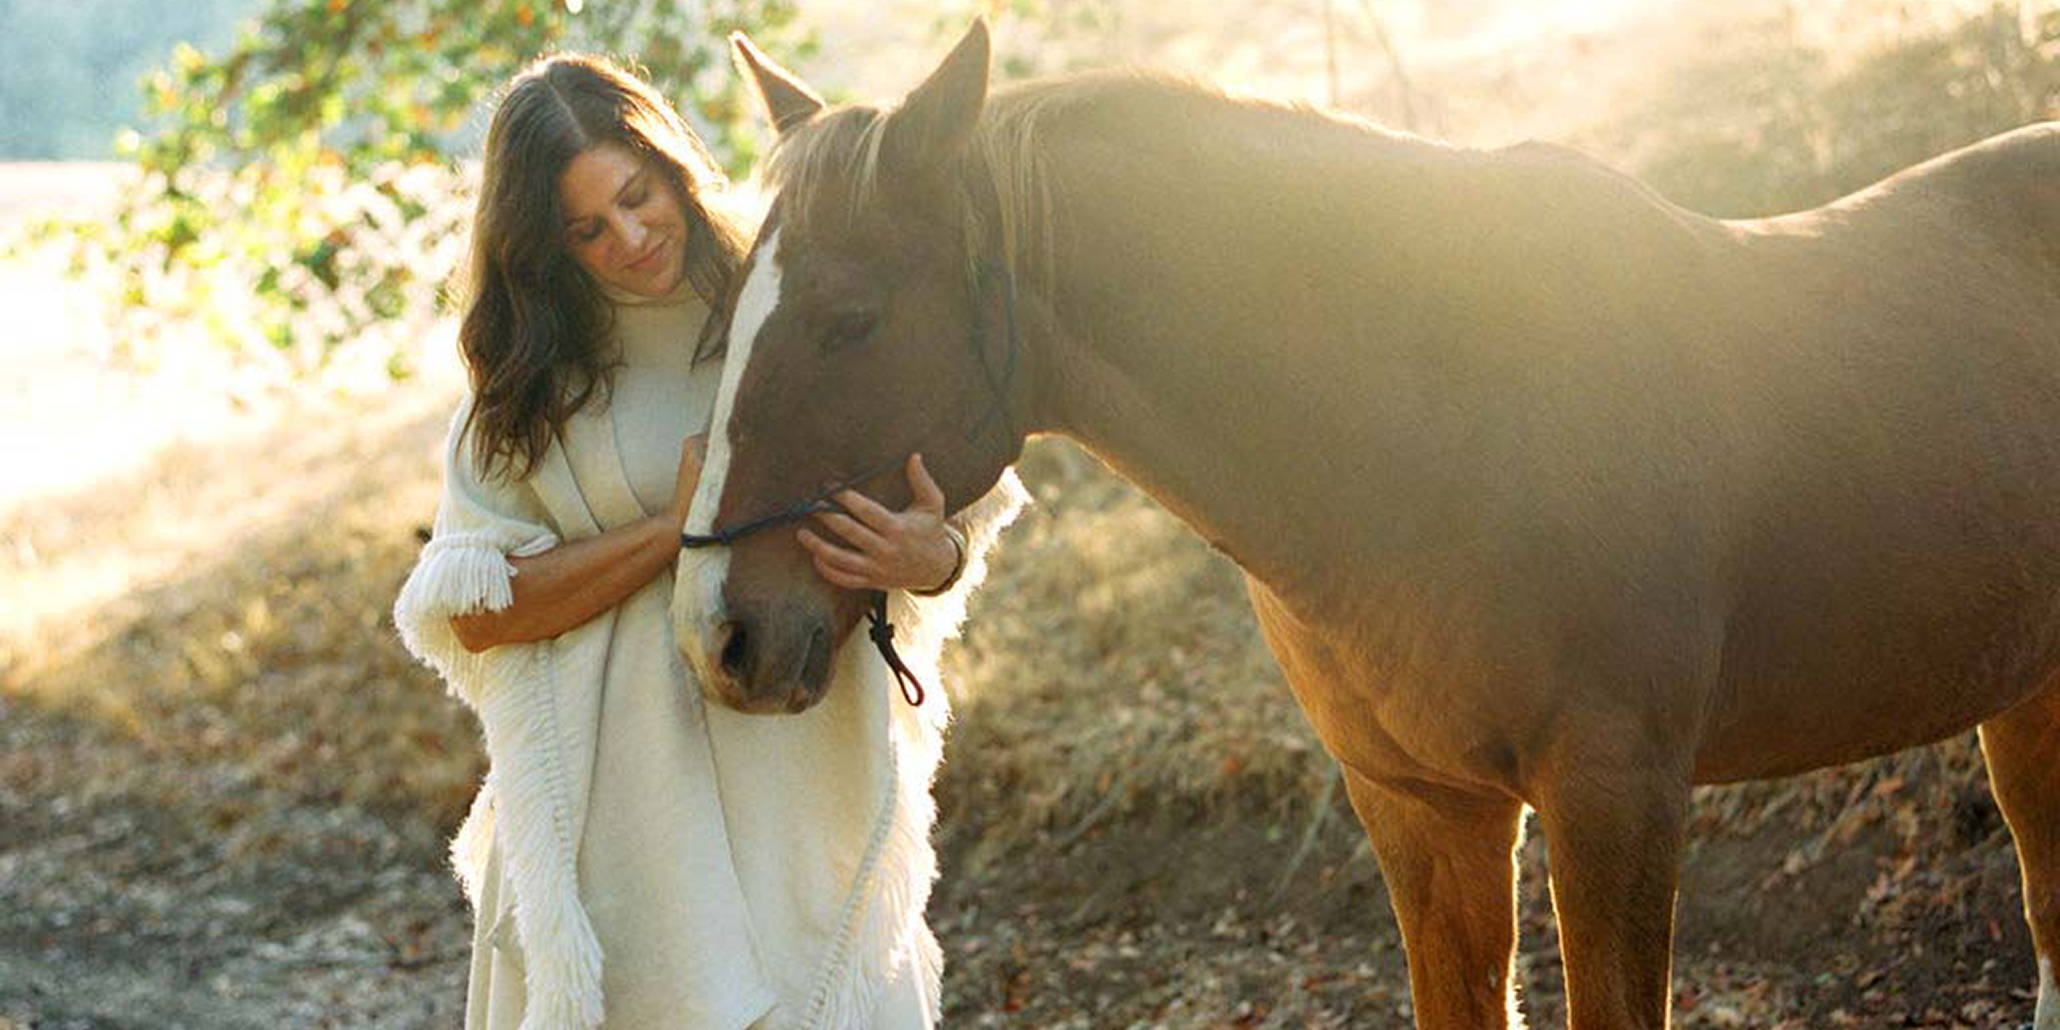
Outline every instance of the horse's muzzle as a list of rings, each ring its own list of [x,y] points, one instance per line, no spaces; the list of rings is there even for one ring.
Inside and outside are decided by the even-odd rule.
[[[729,611],[706,641],[701,686],[705,698],[735,710],[755,714],[800,713],[821,700],[828,686],[832,652],[828,617],[791,609],[764,611],[744,608]]]

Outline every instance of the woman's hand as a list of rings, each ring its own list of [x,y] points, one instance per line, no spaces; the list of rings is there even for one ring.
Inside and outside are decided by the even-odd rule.
[[[851,514],[823,513],[814,517],[843,542],[843,546],[808,529],[799,530],[798,539],[812,557],[815,569],[827,582],[849,589],[901,589],[926,591],[952,580],[963,558],[958,543],[944,521],[945,495],[924,468],[920,455],[911,455],[905,468],[913,499],[908,507],[898,513],[853,490],[840,491],[834,498]]]
[[[677,524],[683,526],[686,520],[689,507],[697,489],[707,444],[707,433],[688,436],[684,441],[674,493],[666,512],[667,516]]]

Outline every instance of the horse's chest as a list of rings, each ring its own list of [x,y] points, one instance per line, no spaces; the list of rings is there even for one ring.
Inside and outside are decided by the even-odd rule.
[[[1412,620],[1398,619],[1344,629],[1313,627],[1298,621],[1264,586],[1254,583],[1251,592],[1260,625],[1302,709],[1330,753],[1342,763],[1373,779],[1421,781],[1462,788],[1516,791],[1516,761],[1506,724],[1512,706],[1528,703],[1521,698],[1500,696],[1498,687],[1510,682],[1493,674],[1490,664],[1452,636]]]

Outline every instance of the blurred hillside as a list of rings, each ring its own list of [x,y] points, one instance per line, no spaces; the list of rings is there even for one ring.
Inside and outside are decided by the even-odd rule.
[[[14,473],[0,487],[0,1027],[448,1027],[459,1009],[469,921],[440,853],[482,769],[472,720],[399,647],[385,613],[433,512],[436,444],[457,386],[446,326],[411,344],[415,377],[393,382],[378,359],[282,378],[196,340],[135,340],[104,330],[103,297],[52,246],[0,256],[0,301],[29,328],[1,339],[0,456]],[[959,718],[939,787],[946,869],[932,913],[948,953],[947,1018],[968,1026],[1341,1027],[1406,1025],[1406,975],[1377,874],[1333,777],[1256,635],[1236,570],[1078,449],[1045,440],[1021,465],[1039,504],[1006,539],[950,668]],[[1532,135],[1575,141],[1693,205],[1733,215],[1800,207],[1999,128],[2055,114],[2056,6],[1909,2],[1359,3],[1286,3],[1165,5],[1138,0],[1039,0],[1002,23],[1004,58],[1021,73],[1113,62],[1155,62],[1489,146]],[[1849,769],[1699,793],[1681,906],[1676,1015],[1682,1027],[2013,1027],[2029,1018],[2033,974],[2012,855],[1969,737]],[[850,93],[894,94],[922,73],[973,4],[823,5],[817,82]],[[0,221],[106,204],[126,187],[120,166],[0,166]],[[1539,842],[1525,846],[1522,973],[1535,1026],[1559,1025],[1560,986]]]
[[[257,11],[262,0],[186,0],[172,5],[151,0],[0,0],[0,39],[5,41],[0,71],[0,160],[101,160],[113,157],[116,131],[137,122],[141,107],[141,81],[146,73],[168,61],[176,43],[207,48],[229,40],[237,23]]]

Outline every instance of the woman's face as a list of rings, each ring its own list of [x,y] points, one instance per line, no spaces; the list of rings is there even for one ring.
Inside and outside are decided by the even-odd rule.
[[[565,215],[564,232],[567,247],[578,264],[600,283],[640,296],[657,298],[669,295],[679,286],[684,272],[687,222],[680,202],[665,181],[663,167],[643,160],[620,143],[606,142],[576,154],[559,179],[560,202]]]

